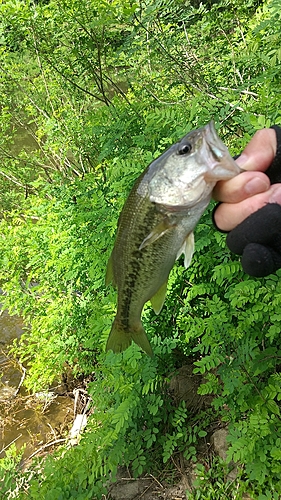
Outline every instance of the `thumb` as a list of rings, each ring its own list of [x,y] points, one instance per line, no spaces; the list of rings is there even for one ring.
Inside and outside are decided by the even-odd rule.
[[[245,170],[256,170],[264,172],[272,162],[276,154],[277,144],[276,133],[274,129],[261,129],[256,132],[253,137],[247,145],[240,156],[236,159],[236,163]]]

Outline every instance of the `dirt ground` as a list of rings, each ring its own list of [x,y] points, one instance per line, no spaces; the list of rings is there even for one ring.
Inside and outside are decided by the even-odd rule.
[[[186,489],[190,490],[190,485],[187,477],[183,477],[179,483],[175,486],[169,486],[165,483],[163,484],[156,478],[150,475],[143,478],[134,479],[130,477],[126,469],[121,469],[118,474],[118,477],[116,483],[112,484],[109,492],[104,500],[186,500]]]

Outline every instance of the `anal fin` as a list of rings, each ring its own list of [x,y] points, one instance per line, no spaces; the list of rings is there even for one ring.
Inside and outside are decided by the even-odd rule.
[[[155,314],[159,314],[163,306],[165,299],[167,288],[167,282],[168,281],[164,282],[162,286],[161,286],[153,297],[151,297],[150,301]]]

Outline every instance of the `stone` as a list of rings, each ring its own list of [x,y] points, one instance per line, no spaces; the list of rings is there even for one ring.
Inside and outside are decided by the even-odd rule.
[[[228,432],[227,428],[223,428],[215,431],[211,437],[211,443],[213,447],[214,451],[223,461],[227,462],[227,453],[228,447],[227,438]],[[238,473],[237,466],[233,461],[228,463],[229,471],[227,476],[227,480],[232,481],[236,479]]]
[[[213,447],[215,453],[225,461],[226,461],[227,455],[228,444],[226,439],[228,434],[228,432],[226,428],[222,428],[215,431],[211,437],[211,443]]]
[[[212,400],[212,396],[202,396],[197,393],[198,389],[201,383],[204,383],[205,381],[204,377],[200,374],[194,374],[192,370],[196,367],[191,363],[191,364],[183,366],[173,373],[172,372],[169,386],[169,390],[172,396],[176,403],[179,403],[181,401],[185,401],[186,407],[190,410],[195,412],[196,411],[203,407],[208,407]]]

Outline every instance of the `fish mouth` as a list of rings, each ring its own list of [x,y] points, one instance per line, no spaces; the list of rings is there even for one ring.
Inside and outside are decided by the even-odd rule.
[[[214,122],[212,119],[204,128],[204,137],[213,156],[217,161],[221,161],[223,158],[226,147],[225,146],[219,137],[216,131]]]
[[[204,128],[203,140],[206,152],[209,159],[210,165],[210,169],[205,176],[205,180],[227,180],[242,172],[242,169],[236,164],[234,160],[231,156],[227,148],[218,135],[216,131],[214,122],[212,119]]]

